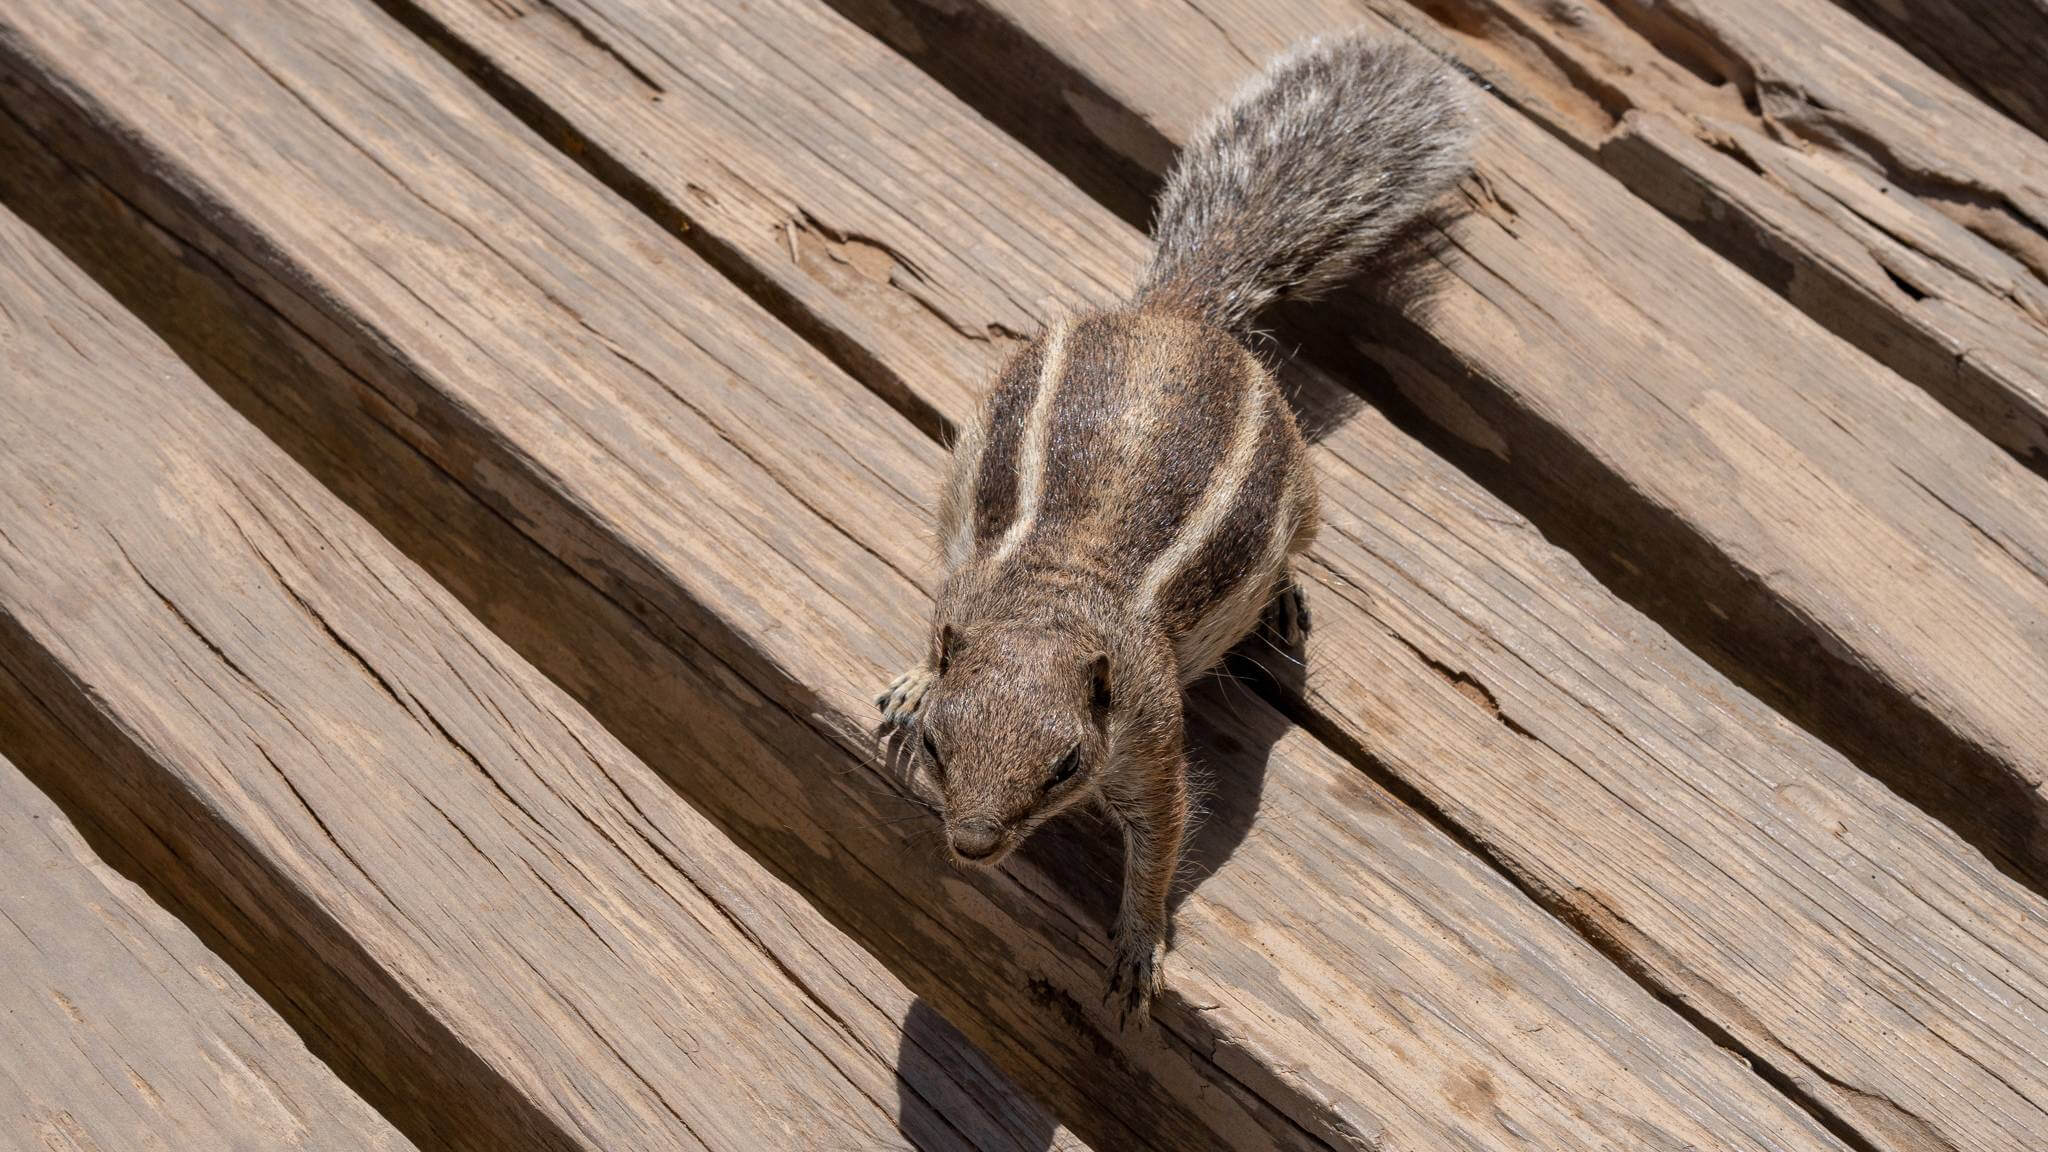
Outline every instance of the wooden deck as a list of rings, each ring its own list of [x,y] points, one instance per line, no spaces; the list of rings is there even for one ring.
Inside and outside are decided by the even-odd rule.
[[[3,1145],[22,1148],[1677,1149],[2036,1152],[2048,1143],[2048,175],[2039,78],[2001,56],[2047,37],[2033,0],[1941,0],[1954,37],[1862,0],[1537,4],[1516,0],[944,0],[24,0],[0,5],[0,861]],[[995,876],[957,871],[868,740],[872,692],[921,639],[935,579],[929,523],[944,440],[995,363],[1051,314],[1124,292],[1142,261],[1148,191],[1206,107],[1292,39],[1358,23],[1422,41],[1487,85],[1478,165],[1411,278],[1283,319],[1274,340],[1314,436],[1328,524],[1306,566],[1317,619],[1307,672],[1201,684],[1188,705],[1211,790],[1151,1031],[1121,1035],[1101,1005],[1116,849],[1086,820],[1052,829]]]

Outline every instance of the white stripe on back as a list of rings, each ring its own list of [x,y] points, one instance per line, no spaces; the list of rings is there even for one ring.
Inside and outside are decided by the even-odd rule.
[[[1066,346],[1069,324],[1060,322],[1048,331],[1044,363],[1040,373],[1038,390],[1028,415],[1017,463],[1018,486],[1014,519],[991,557],[991,564],[1001,564],[1023,542],[1034,526],[1045,485],[1046,441],[1055,397],[1066,366]]]
[[[1297,512],[1299,500],[1292,478],[1282,492],[1281,505],[1268,527],[1268,535],[1254,572],[1270,574],[1272,578],[1263,583],[1255,578],[1245,580],[1211,608],[1176,642],[1176,656],[1181,665],[1181,678],[1184,684],[1214,666],[1240,639],[1257,627],[1286,563],[1288,547],[1298,527]]]
[[[1135,602],[1140,617],[1152,614],[1161,591],[1189,565],[1222,526],[1253,468],[1267,413],[1269,389],[1257,386],[1256,379],[1246,391],[1227,455],[1215,472],[1197,507],[1171,545],[1149,564]]]

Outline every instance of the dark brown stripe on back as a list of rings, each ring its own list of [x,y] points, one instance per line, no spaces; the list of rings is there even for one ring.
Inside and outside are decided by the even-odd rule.
[[[1243,405],[1250,399],[1249,364],[1233,342],[1221,339],[1196,343],[1184,341],[1172,367],[1173,378],[1159,396],[1150,415],[1154,432],[1124,478],[1125,506],[1117,531],[1117,564],[1139,581],[1153,560],[1174,544],[1228,456]]]
[[[1282,515],[1288,468],[1287,406],[1277,401],[1269,405],[1261,430],[1255,465],[1220,527],[1184,570],[1167,584],[1158,603],[1159,616],[1169,632],[1177,637],[1196,623],[1211,605],[1257,573],[1275,519]]]
[[[1046,339],[1043,335],[1011,358],[1002,371],[988,401],[989,419],[976,487],[976,506],[973,510],[976,552],[982,553],[999,539],[1013,520],[1016,511],[1018,458],[1046,354]]]
[[[1045,478],[1034,536],[1056,534],[1091,515],[1125,463],[1118,459],[1120,431],[1127,410],[1130,324],[1124,313],[1091,316],[1073,327],[1066,340],[1066,363],[1046,435]]]

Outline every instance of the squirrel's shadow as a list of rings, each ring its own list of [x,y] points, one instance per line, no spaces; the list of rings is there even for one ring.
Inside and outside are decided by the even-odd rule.
[[[897,1126],[913,1147],[928,1152],[966,1148],[1043,1152],[1054,1147],[1058,1125],[1041,1104],[1020,1092],[1006,1091],[1008,1080],[973,1043],[921,997],[913,1002],[902,1026],[899,1052],[895,1066],[898,1095]],[[927,1095],[930,1085],[951,1084],[975,1099],[946,1099],[944,1115]],[[969,1140],[962,1133],[964,1106],[977,1109],[983,1121]]]
[[[1325,300],[1280,305],[1270,316],[1270,327],[1254,334],[1252,348],[1276,373],[1304,439],[1315,445],[1350,419],[1367,403],[1398,399],[1383,382],[1386,371],[1360,350],[1394,331],[1427,329],[1440,291],[1449,277],[1457,254],[1450,234],[1469,210],[1448,202],[1425,214],[1398,234],[1387,249],[1364,266],[1349,286]]]

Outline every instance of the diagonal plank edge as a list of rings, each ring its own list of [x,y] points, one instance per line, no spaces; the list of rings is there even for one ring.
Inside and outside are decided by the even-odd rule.
[[[2048,1117],[2043,1009],[2048,1003],[2048,929],[2041,902],[1821,743],[1799,733],[1617,601],[1511,512],[1371,413],[1345,413],[1341,386],[1307,370],[1293,379],[1313,423],[1328,427],[1317,452],[1330,524],[1314,556],[1319,622],[1305,717],[1335,744],[1388,769],[1537,895],[1704,1026],[1730,1038],[1788,1088],[1878,1147],[2023,1146]],[[749,249],[749,229],[697,206],[739,197],[782,204],[792,218],[825,214],[811,204],[868,204],[848,225],[892,249],[1000,250],[983,222],[954,215],[955,181],[919,178],[960,141],[987,141],[985,125],[875,45],[808,3],[748,4],[755,33],[737,31],[728,5],[676,6],[593,0],[572,9],[609,47],[577,55],[548,20],[502,21],[463,3],[421,0],[436,37],[551,110],[552,132],[571,132],[576,155],[606,155],[694,229],[716,233],[756,262],[742,281],[775,281],[788,296],[839,291],[809,248],[792,264],[771,223]],[[1104,284],[1124,283],[1143,256],[1141,239],[1068,187],[1050,199],[1038,165],[1012,145],[979,161],[1018,178],[974,191],[985,200],[1010,187],[1009,229],[1083,231],[1099,242],[1065,249],[1058,264],[987,258],[977,268],[990,284],[954,298],[926,289],[962,333],[1017,321],[1009,300],[1093,300]],[[971,336],[937,344],[902,329],[862,291],[844,293],[843,335],[944,417],[962,416],[987,353]],[[845,186],[821,181],[817,157],[792,156],[791,138],[825,155],[844,137],[881,141]],[[774,40],[806,43],[843,72],[819,84],[773,48]],[[618,55],[669,93],[655,110],[619,79]],[[720,90],[719,108],[687,96],[689,83]],[[1900,1044],[1923,1054],[1917,1062],[1892,1058]]]
[[[10,24],[13,107],[40,136],[140,210],[194,266],[217,265],[228,313],[187,313],[220,370],[266,365],[274,339],[307,367],[246,384],[291,393],[279,406],[339,418],[322,440],[400,506],[440,499],[405,488],[429,470],[403,464],[411,450],[592,583],[585,592],[503,564],[532,554],[495,549],[505,534],[442,541],[443,578],[498,615],[662,770],[932,996],[1085,1134],[1265,1148],[1386,1142],[1501,1147],[1654,1141],[1718,1148],[1840,1148],[1839,1142],[1449,839],[1256,700],[1217,698],[1197,709],[1211,767],[1242,782],[1218,793],[1206,878],[1184,896],[1158,1029],[1118,1041],[1101,1032],[1101,916],[1114,872],[1098,834],[1073,827],[1000,876],[961,875],[893,824],[888,779],[815,743],[865,720],[869,687],[896,664],[929,604],[913,578],[937,450],[858,383],[838,375],[676,244],[540,143],[372,8],[272,3],[251,14],[207,5],[208,19],[118,2],[100,9],[90,53],[73,53],[65,14]],[[693,726],[787,751],[744,761],[692,753]],[[180,67],[134,83],[142,44],[177,44]],[[130,267],[165,259],[128,244]]]
[[[2048,57],[2048,5],[2041,0],[1924,0],[1910,5],[1874,0],[1835,0],[1959,85],[1966,88],[2044,138],[2048,138],[2048,77],[2039,64]]]
[[[1537,516],[1544,531],[1576,551],[1601,579],[1713,659],[1716,665],[2039,885],[2048,871],[2048,576],[2048,485],[1931,400],[1720,259],[1523,115],[1486,99],[1475,175],[1425,270],[1429,289],[1388,310],[1360,298],[1321,333],[1320,363],[1402,410],[1460,465]],[[1133,121],[1174,141],[1269,52],[1303,35],[1361,23],[1397,35],[1383,20],[1331,0],[1287,0],[1250,9],[1170,0],[1082,9],[1070,0],[979,0],[956,14],[912,5],[919,62],[936,64],[956,26],[986,41],[991,24],[1008,26],[1004,58],[968,57],[985,86],[1006,78],[1020,94],[1056,100],[1069,75],[1100,88],[1124,111],[1114,134],[1074,140],[1098,151],[1122,148]],[[1132,68],[1132,59],[1167,61],[1171,66]]]
[[[9,370],[0,411],[0,739],[45,783],[91,819],[375,1100],[434,1147],[759,1149],[802,1139],[822,1146],[975,1148],[1019,1152],[1076,1147],[872,959],[733,844],[191,375],[142,327],[14,217],[0,212],[0,342]]]
[[[1076,984],[1093,987],[1095,959],[1062,957],[1061,940],[1077,931],[1063,896],[1051,910],[1052,952],[1004,926],[1009,920],[1046,921],[1048,909],[1034,896],[992,907],[946,887],[929,839],[903,832],[906,819],[927,817],[818,736],[819,706],[765,698],[736,673],[731,650],[708,650],[665,619],[661,638],[621,605],[626,600],[588,582],[391,430],[397,416],[374,401],[333,390],[279,388],[277,381],[310,378],[362,383],[197,249],[181,244],[103,185],[0,135],[0,154],[19,162],[34,199],[22,185],[1,188],[135,307],[165,327],[178,351],[231,401],[468,603],[491,628],[577,697],[595,703],[606,725],[681,787],[700,787],[706,771],[725,772],[722,816],[773,848],[771,862],[799,862],[812,892],[841,920],[918,972],[954,1016],[987,1015],[986,967],[970,969],[965,980],[947,970],[970,959],[1028,980],[1033,1014],[1046,1012],[1097,1054],[1107,1048],[1076,1002],[1050,978],[1077,962]],[[1107,1083],[1117,1108],[1091,1119],[1117,1146],[1151,1147],[1123,1118],[1143,1119],[1151,1099],[1114,1068],[1091,1067],[1085,1055],[1047,1063],[1048,1046],[1027,1027],[1012,1027],[986,1036],[1042,1088],[1077,1073]],[[955,1076],[975,1064],[927,1035],[952,1028],[915,1028],[920,1043],[901,1057],[913,1065],[935,1060]],[[1230,1114],[1233,1080],[1187,1075],[1182,1089],[1210,1102],[1205,1120]],[[1179,1120],[1162,1118],[1154,1134],[1195,1140]],[[1259,1147],[1255,1120],[1228,1139]],[[917,910],[952,907],[950,923]],[[828,785],[829,803],[821,806],[814,778]],[[912,863],[908,870],[885,859],[896,852]]]
[[[1371,10],[1471,69],[1496,94],[1596,161],[1639,195],[1831,330],[1914,382],[2037,471],[2048,470],[2048,143],[2007,122],[1824,0],[1648,5],[1632,0],[1567,10],[1512,0],[1372,1]]]
[[[0,1117],[19,1147],[100,1149],[174,1147],[260,1152],[284,1147],[341,1152],[398,1152],[413,1146],[316,1059],[282,1019],[188,929],[108,865],[69,818],[5,759],[0,759],[0,921],[0,1010],[9,1026],[0,1043]]]

